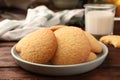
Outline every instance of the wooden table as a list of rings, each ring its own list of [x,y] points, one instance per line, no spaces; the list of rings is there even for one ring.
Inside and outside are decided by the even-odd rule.
[[[100,66],[93,70],[89,72],[82,74],[75,75],[71,76],[48,76],[37,74],[31,73],[24,70],[18,65],[16,63],[13,58],[12,59],[11,53],[10,51],[12,46],[16,44],[16,42],[0,41],[0,80],[67,80],[65,79],[72,80],[81,80],[79,79],[84,80],[120,80],[120,49],[117,49],[110,45],[107,45],[109,49],[109,53],[106,59],[105,60]],[[120,35],[120,22],[118,21],[115,22],[114,30],[114,34],[116,34]]]

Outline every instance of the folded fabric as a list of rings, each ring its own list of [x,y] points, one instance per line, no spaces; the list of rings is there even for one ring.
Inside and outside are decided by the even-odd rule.
[[[63,25],[68,23],[75,17],[82,19],[84,14],[84,9],[77,9],[71,10],[67,10],[56,12],[54,12],[46,7],[47,6],[39,6],[33,9],[28,9],[27,15],[25,20],[12,20],[6,19],[0,22],[0,40],[10,40],[8,41],[18,40],[25,36],[26,35],[40,28],[50,27],[55,25],[59,25],[59,24]],[[78,20],[77,18],[76,20]]]

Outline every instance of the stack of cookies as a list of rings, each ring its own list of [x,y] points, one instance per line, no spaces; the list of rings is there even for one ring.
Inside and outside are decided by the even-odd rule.
[[[16,49],[17,51],[20,55],[23,60],[29,61],[35,63],[45,64],[49,62],[50,62],[55,65],[65,65],[78,64],[86,62],[93,60],[97,58],[97,54],[100,54],[102,52],[102,48],[98,41],[90,34],[84,31],[80,28],[72,26],[68,26],[60,25],[59,26],[55,26],[48,28],[43,28],[38,30],[34,32],[29,34],[20,40],[16,45]]]

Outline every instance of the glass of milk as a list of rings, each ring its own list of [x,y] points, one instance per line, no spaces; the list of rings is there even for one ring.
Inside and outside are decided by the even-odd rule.
[[[116,8],[115,5],[111,4],[86,4],[85,6],[84,4],[85,10],[85,31],[89,32],[90,33],[96,37],[97,38],[98,38],[104,35],[108,35],[113,34],[114,21],[115,9]]]

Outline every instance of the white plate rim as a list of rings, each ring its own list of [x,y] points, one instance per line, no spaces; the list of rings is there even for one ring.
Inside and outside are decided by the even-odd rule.
[[[105,54],[101,56],[94,60],[87,62],[78,64],[68,65],[56,65],[44,64],[32,63],[33,62],[26,61],[15,55],[17,54],[18,56],[18,54],[15,50],[15,45],[12,47],[11,52],[12,56],[16,59],[22,62],[32,65],[46,67],[55,67],[60,68],[67,67],[71,67],[82,66],[94,63],[98,61],[104,57],[108,55],[108,49],[106,45],[101,42],[99,43],[105,48],[106,52],[104,53]]]

